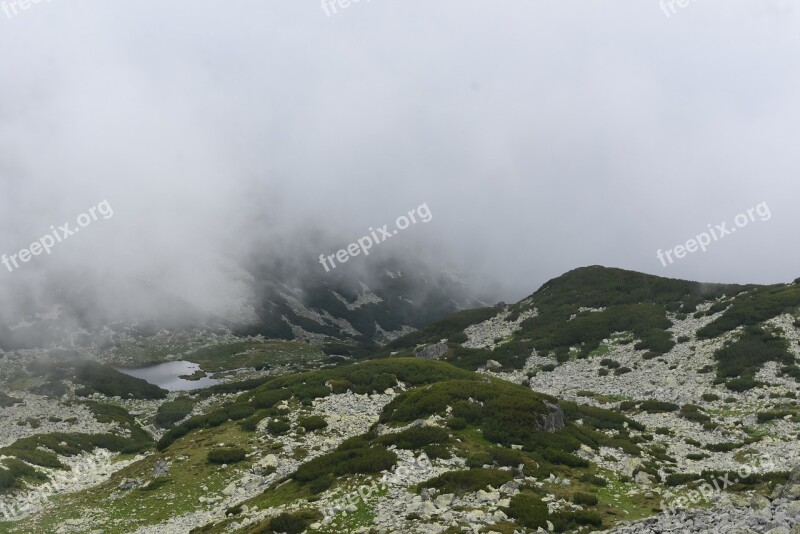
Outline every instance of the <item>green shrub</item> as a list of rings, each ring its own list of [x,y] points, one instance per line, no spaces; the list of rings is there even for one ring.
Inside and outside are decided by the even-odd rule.
[[[783,314],[794,311],[800,304],[800,287],[780,285],[755,288],[748,293],[737,296],[724,314],[698,331],[698,337],[708,339],[733,330],[740,326],[750,326],[758,324]]]
[[[432,445],[423,446],[423,450],[429,459],[450,459],[454,455],[450,451],[448,447],[444,445],[438,445],[432,444]]]
[[[574,494],[573,498],[573,502],[578,505],[587,506],[592,506],[597,505],[598,499],[596,495],[585,493],[578,492]]]
[[[384,435],[379,440],[380,443],[386,446],[394,445],[398,448],[407,450],[418,449],[430,444],[441,444],[446,443],[449,439],[449,435],[447,431],[438,427],[430,426],[423,426],[421,427],[413,427],[397,433]]]
[[[614,373],[617,377],[618,376],[629,373],[633,370],[627,367],[620,367],[622,368],[615,369]]]
[[[665,413],[678,411],[679,408],[678,405],[672,403],[655,400],[646,400],[639,405],[640,409],[648,413]]]
[[[527,493],[521,493],[512,497],[507,511],[507,515],[526,528],[535,529],[542,528],[547,529],[547,522],[549,518],[548,506],[537,496]]]
[[[520,452],[512,449],[499,447],[491,449],[490,452],[494,463],[499,466],[504,467],[515,467],[526,463],[525,458]]]
[[[774,410],[772,411],[762,412],[757,414],[757,419],[758,423],[766,423],[773,420],[777,419],[781,419],[788,415],[791,415],[792,412],[787,410]]]
[[[162,428],[166,429],[171,427],[177,422],[186,417],[192,410],[195,402],[188,398],[180,398],[173,401],[163,403],[158,409],[154,418],[155,424]]]
[[[371,445],[369,436],[365,435],[347,439],[333,452],[317,457],[301,465],[292,477],[300,483],[310,483],[327,475],[340,476],[347,474],[373,474],[388,470],[397,462],[396,454],[379,445]]]
[[[581,476],[580,481],[588,483],[594,485],[594,486],[605,487],[608,485],[608,481],[600,476],[592,475],[587,473]]]
[[[590,462],[564,451],[551,448],[547,448],[541,452],[542,457],[550,463],[564,465],[571,467],[588,467]]]
[[[709,416],[702,412],[700,407],[696,405],[691,404],[687,404],[682,406],[680,411],[680,415],[687,420],[703,424],[712,422]]]
[[[556,513],[551,519],[557,532],[564,532],[571,531],[583,526],[589,526],[598,527],[602,526],[602,518],[595,513],[584,510],[573,510],[569,511],[564,511]]]
[[[328,473],[310,482],[309,487],[310,491],[315,495],[319,494],[327,490],[333,486],[335,479],[332,474]]]
[[[463,332],[458,332],[452,335],[448,338],[448,342],[461,344],[467,342],[469,338],[466,333],[462,331]]]
[[[726,388],[740,392],[756,387],[760,384],[754,378],[759,369],[768,361],[774,361],[784,365],[794,365],[794,358],[788,350],[788,342],[781,337],[756,326],[749,326],[738,339],[729,343],[717,351],[714,356],[717,362],[717,381],[727,381]]]
[[[675,486],[684,485],[691,482],[697,481],[700,477],[700,475],[692,473],[685,473],[681,474],[677,473],[673,473],[668,475],[665,481],[665,485],[674,487]]]
[[[483,418],[483,408],[477,403],[462,400],[455,402],[452,406],[452,417],[465,420],[467,423],[474,424],[479,423]]]
[[[448,420],[447,424],[448,428],[455,430],[460,430],[465,428],[469,425],[465,419],[459,417],[455,417]]]
[[[436,488],[442,493],[453,493],[459,495],[475,492],[490,486],[497,488],[509,481],[513,478],[512,472],[494,469],[477,468],[473,469],[460,471],[450,471],[422,483],[419,487]]]
[[[329,425],[323,417],[319,416],[309,416],[311,417],[301,418],[298,421],[299,426],[303,427],[307,431],[313,431],[325,428]]]
[[[303,511],[292,513],[283,513],[269,520],[268,525],[265,532],[292,534],[300,534],[306,530],[313,523],[319,519],[319,514],[316,512]]]
[[[467,467],[472,468],[480,468],[486,465],[492,465],[493,461],[492,455],[488,451],[482,450],[466,456],[466,463]]]
[[[207,456],[208,463],[219,464],[233,464],[242,461],[246,458],[246,451],[238,447],[223,447],[211,449]]]
[[[750,390],[763,385],[762,383],[750,377],[743,377],[730,380],[725,384],[726,388],[732,391],[737,392],[742,392]]]
[[[267,429],[270,434],[275,435],[281,435],[287,433],[291,428],[291,424],[287,421],[283,419],[272,419],[267,425]]]

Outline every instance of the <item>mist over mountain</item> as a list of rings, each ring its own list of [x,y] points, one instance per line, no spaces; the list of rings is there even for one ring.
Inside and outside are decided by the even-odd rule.
[[[0,534],[473,534],[714,532],[800,534],[800,272],[797,139],[800,134],[800,18],[792,0],[559,2],[439,0],[203,1],[0,0],[0,440]]]

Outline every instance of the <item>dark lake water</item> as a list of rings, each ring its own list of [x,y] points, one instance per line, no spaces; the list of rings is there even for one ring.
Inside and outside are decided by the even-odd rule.
[[[143,379],[150,383],[160,387],[169,391],[182,391],[200,389],[217,384],[220,381],[206,377],[199,380],[191,380],[181,379],[180,376],[191,375],[200,369],[199,365],[191,362],[183,361],[173,361],[145,367],[128,369],[122,368],[117,370],[127,375]]]

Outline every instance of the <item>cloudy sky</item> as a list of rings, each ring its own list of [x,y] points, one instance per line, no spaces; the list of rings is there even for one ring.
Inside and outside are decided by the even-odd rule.
[[[429,251],[431,261],[450,264],[489,285],[502,284],[497,298],[512,300],[530,293],[546,280],[578,266],[600,264],[695,280],[770,283],[798,278],[800,94],[800,27],[797,10],[789,0],[697,0],[665,14],[657,0],[583,1],[367,0],[325,11],[317,0],[241,0],[226,3],[192,0],[118,2],[45,0],[24,10],[7,0],[0,15],[0,253],[13,254],[105,199],[115,212],[12,272],[0,266],[1,285],[32,283],[52,274],[54,265],[205,285],[203,261],[223,257],[236,261],[256,250],[269,256],[287,255],[320,269],[317,259],[426,202],[434,217],[380,246]],[[655,251],[675,247],[712,227],[764,202],[770,210],[723,239],[664,268]],[[325,250],[308,235],[324,235]]]

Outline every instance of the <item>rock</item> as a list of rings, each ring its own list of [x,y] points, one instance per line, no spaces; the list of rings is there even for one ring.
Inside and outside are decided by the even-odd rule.
[[[421,349],[415,349],[414,354],[418,357],[426,359],[439,359],[447,352],[448,348],[447,344],[442,342],[427,346]]]
[[[550,432],[559,430],[565,427],[564,412],[560,407],[545,400],[544,403],[547,408],[549,413],[543,417],[541,421],[537,421],[537,427],[543,430]]]
[[[167,475],[169,471],[170,465],[169,463],[163,460],[158,460],[153,468],[152,475],[155,479],[156,478],[162,477]]]
[[[279,462],[277,456],[273,454],[267,454],[258,464],[264,467],[277,467]]]
[[[118,486],[118,489],[123,490],[129,490],[139,486],[142,482],[140,480],[136,479],[128,480],[126,479],[123,483]]]
[[[787,483],[787,485],[783,488],[781,492],[780,497],[788,500],[797,500],[800,496],[800,484],[794,483]]]
[[[769,509],[771,505],[770,501],[765,497],[761,495],[756,494],[751,497],[750,504],[751,508],[758,511],[761,511]]]
[[[453,502],[455,498],[455,494],[443,494],[436,497],[434,503],[437,508],[444,509],[449,507]]]
[[[490,359],[486,361],[485,366],[486,370],[498,370],[502,368],[502,364],[495,360]]]
[[[797,464],[790,473],[788,480],[787,485],[792,484],[800,484],[800,464]]]
[[[500,498],[500,493],[496,491],[492,491],[488,492],[481,490],[477,491],[477,499],[481,502],[497,502]]]
[[[649,474],[642,471],[639,471],[636,475],[634,480],[637,484],[645,486],[651,486],[653,483],[653,477]]]
[[[789,517],[796,518],[800,517],[800,501],[794,501],[789,503],[786,507],[786,512]]]

